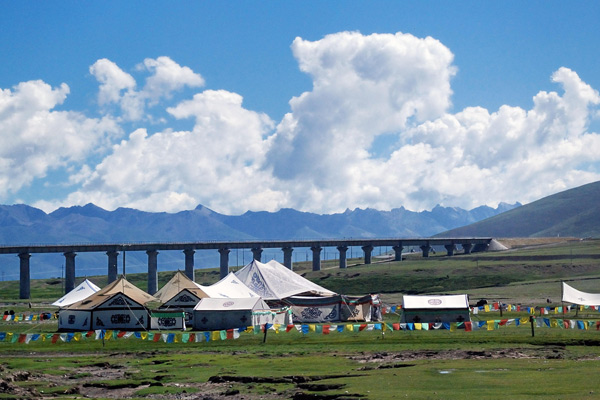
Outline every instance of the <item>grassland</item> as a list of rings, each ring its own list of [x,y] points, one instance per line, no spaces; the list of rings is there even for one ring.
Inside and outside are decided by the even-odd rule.
[[[132,338],[108,341],[93,340],[67,343],[32,342],[28,344],[0,342],[0,398],[65,398],[262,399],[286,398],[303,399],[389,399],[396,398],[433,399],[476,399],[536,398],[569,399],[598,398],[600,394],[597,373],[600,363],[600,331],[547,328],[536,329],[534,337],[527,324],[494,330],[452,331],[335,332],[330,334],[270,333],[265,344],[262,335],[243,334],[239,339],[198,343],[153,343]],[[295,264],[295,270],[321,285],[343,293],[356,294],[380,292],[385,302],[399,305],[402,293],[468,293],[473,300],[480,298],[527,305],[560,305],[560,280],[567,280],[581,291],[600,292],[600,240],[552,242],[512,242],[510,251],[446,257],[439,254],[427,260],[412,254],[402,261],[359,265],[360,260],[352,260],[347,270],[338,270],[336,262],[324,262],[322,272],[312,272],[308,264]],[[61,281],[43,280],[32,283],[32,308],[47,309],[49,301],[60,296]],[[0,330],[24,333],[56,331],[56,321],[41,323],[1,324]],[[4,283],[0,287],[0,297],[6,306],[28,310],[30,305],[18,301],[18,282]],[[216,271],[197,270],[197,282],[210,283],[219,279]],[[127,276],[141,288],[145,287],[145,274]],[[473,316],[477,319],[499,319],[497,312]],[[172,273],[160,272],[160,283],[166,282]],[[504,313],[503,318],[518,318],[525,313]],[[387,322],[397,322],[398,315],[386,315]],[[102,286],[100,278],[91,277]]]

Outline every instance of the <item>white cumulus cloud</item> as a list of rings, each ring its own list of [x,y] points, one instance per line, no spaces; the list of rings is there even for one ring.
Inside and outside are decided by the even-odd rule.
[[[42,82],[25,83],[0,93],[0,125],[12,134],[0,136],[0,177],[4,192],[14,192],[51,168],[67,168],[75,190],[63,197],[38,202],[44,209],[91,202],[108,209],[124,206],[150,211],[178,211],[202,204],[222,213],[242,213],[247,210],[276,210],[284,206],[323,214],[355,207],[385,209],[403,206],[412,210],[430,209],[437,204],[470,208],[485,204],[493,206],[500,202],[528,201],[600,179],[600,134],[590,131],[590,122],[599,115],[600,94],[569,68],[560,68],[549,77],[556,90],[533,93],[531,108],[504,105],[493,111],[474,106],[451,113],[451,79],[457,72],[452,52],[438,40],[400,33],[363,35],[357,32],[340,32],[313,42],[296,37],[291,47],[301,70],[313,79],[313,89],[290,99],[290,111],[277,124],[264,114],[244,108],[242,95],[226,90],[203,90],[182,99],[172,95],[184,88],[197,88],[206,84],[202,76],[166,57],[144,60],[135,71],[149,74],[142,85],[110,60],[99,60],[89,69],[99,82],[99,105],[120,107],[124,121],[134,125],[128,138],[118,140],[100,162],[89,162],[86,155],[110,132],[118,130],[112,119],[94,120],[77,113],[50,111],[69,94],[66,85],[53,89]],[[152,119],[151,111],[161,112],[167,128],[157,129],[144,125]],[[8,174],[21,162],[28,172],[17,180]],[[181,121],[190,121],[193,126],[187,130],[169,128],[169,123],[182,127]],[[60,125],[60,141],[51,135]]]
[[[54,88],[40,80],[23,82],[10,89],[0,89],[0,200],[17,192],[22,188],[31,184],[34,179],[44,178],[50,170],[81,163],[92,153],[109,144],[108,139],[120,133],[120,129],[111,118],[93,119],[73,111],[55,111],[55,107],[63,103],[70,91],[66,83]]]
[[[168,110],[175,118],[193,118],[195,122],[193,131],[165,131],[148,135],[147,129],[139,129],[133,132],[128,139],[114,146],[112,153],[99,164],[84,183],[81,190],[70,194],[65,204],[78,204],[91,202],[108,209],[124,206],[153,211],[175,211],[194,208],[200,202],[223,211],[232,212],[242,209],[259,209],[270,203],[277,202],[271,195],[272,178],[260,169],[269,146],[267,134],[273,127],[273,123],[266,115],[247,110],[242,107],[242,97],[232,92],[207,90]],[[278,207],[274,204],[270,208]]]

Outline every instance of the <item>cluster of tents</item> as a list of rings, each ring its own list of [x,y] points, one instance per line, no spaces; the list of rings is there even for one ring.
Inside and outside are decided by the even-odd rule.
[[[306,279],[274,260],[266,263],[254,260],[237,272],[229,274],[218,282],[209,286],[199,285],[179,270],[168,283],[153,295],[146,293],[122,277],[101,289],[87,279],[52,305],[59,306],[58,327],[59,331],[86,331],[99,329],[132,330],[160,329],[169,330],[185,329],[189,326],[201,331],[220,330],[268,324],[279,324],[358,321],[381,321],[381,304],[377,295],[354,297],[337,294]]]

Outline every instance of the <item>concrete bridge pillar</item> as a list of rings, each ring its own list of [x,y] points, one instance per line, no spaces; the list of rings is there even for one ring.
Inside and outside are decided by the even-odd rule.
[[[148,280],[147,284],[148,289],[147,291],[150,295],[154,295],[157,291],[158,280],[158,276],[157,257],[159,252],[156,250],[150,250],[146,251],[148,258]]]
[[[30,299],[30,259],[31,255],[28,253],[19,253],[18,256],[20,259],[20,299]]]
[[[283,247],[282,250],[284,254],[284,264],[288,269],[293,270],[293,263],[292,256],[293,248],[291,247]]]
[[[107,283],[109,284],[117,280],[118,270],[118,258],[119,252],[118,252],[114,250],[111,250],[106,252],[106,253],[108,257],[108,276]]]
[[[73,290],[75,286],[75,261],[76,253],[72,252],[64,252],[65,260],[65,294]]]
[[[403,246],[400,244],[392,247],[395,253],[394,261],[402,261],[402,256]]]
[[[429,257],[430,245],[428,244],[420,246],[420,247],[422,251],[422,257],[426,258]]]
[[[252,248],[251,251],[252,251],[254,260],[261,262],[261,257],[263,249],[259,247],[255,248]]]
[[[322,249],[320,246],[317,245],[312,247],[311,248],[313,254],[312,257],[312,270],[315,271],[320,271],[321,269],[321,261],[320,256]]]
[[[374,247],[371,245],[366,245],[361,247],[364,252],[364,263],[367,264],[371,264],[371,260],[372,252]]]
[[[229,271],[228,266],[230,249],[226,248],[222,248],[217,251],[220,253],[220,278],[222,279],[228,275]]]
[[[464,251],[464,254],[471,254],[472,246],[472,244],[470,243],[464,243],[463,242],[462,247]]]
[[[449,245],[445,245],[445,247],[447,251],[447,255],[449,256],[453,256],[456,249],[456,246],[453,244],[447,244]]]
[[[184,249],[183,252],[185,256],[185,275],[190,279],[195,282],[194,262],[194,258],[195,250],[193,249]]]
[[[338,246],[337,248],[339,252],[339,268],[342,269],[346,269],[347,267],[347,254],[348,246],[343,245],[345,246]]]

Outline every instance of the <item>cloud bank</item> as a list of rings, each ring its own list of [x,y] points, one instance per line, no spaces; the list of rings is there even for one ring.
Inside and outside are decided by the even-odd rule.
[[[48,179],[50,170],[65,170],[64,195],[40,200],[33,204],[46,210],[92,202],[104,208],[131,207],[149,211],[180,211],[201,204],[220,212],[234,214],[252,210],[276,210],[285,206],[323,214],[356,207],[386,209],[403,206],[412,210],[430,209],[437,204],[470,208],[484,204],[494,206],[500,202],[531,201],[556,192],[600,179],[600,134],[589,130],[590,122],[599,115],[600,95],[573,71],[563,66],[550,76],[558,91],[533,93],[531,110],[505,105],[494,111],[475,106],[451,113],[452,77],[458,73],[451,51],[435,38],[420,38],[404,33],[363,35],[356,32],[340,32],[312,42],[297,37],[290,47],[301,72],[311,76],[313,89],[290,99],[290,112],[279,122],[264,114],[244,108],[242,95],[222,89],[198,90],[207,84],[201,75],[167,57],[143,60],[130,74],[108,59],[99,59],[88,72],[98,81],[97,105],[101,117],[91,118],[78,111],[57,111],[70,92],[65,83],[56,89],[41,81],[24,82],[0,92],[0,201],[18,195],[20,190]]]

